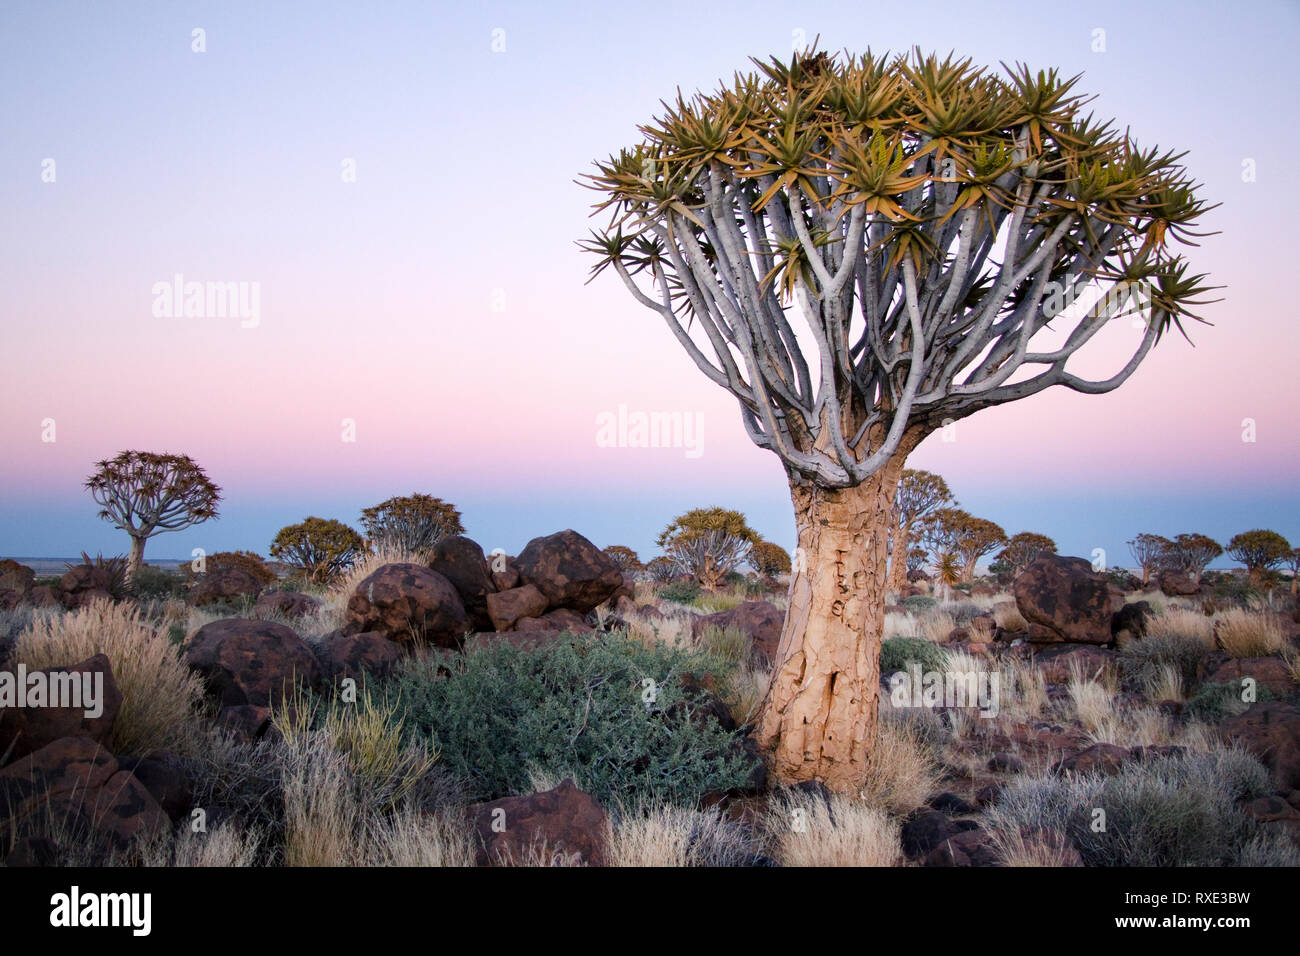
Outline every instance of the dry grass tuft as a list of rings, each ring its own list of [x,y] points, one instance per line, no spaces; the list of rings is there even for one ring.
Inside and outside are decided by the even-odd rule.
[[[940,769],[937,755],[918,727],[910,721],[899,719],[887,719],[880,722],[877,743],[861,794],[862,799],[872,806],[900,815],[907,813],[924,802],[939,786]]]
[[[123,699],[108,746],[113,753],[142,755],[164,749],[182,755],[194,755],[201,747],[203,735],[199,711],[203,696],[202,682],[180,658],[167,636],[171,620],[165,617],[158,626],[143,619],[133,605],[100,601],[60,616],[43,616],[34,620],[30,628],[17,639],[12,662],[25,664],[28,670],[75,664],[101,653],[107,656]]]
[[[1028,631],[1028,622],[1023,616],[1014,601],[1000,601],[992,605],[992,610],[997,626],[1008,632],[1017,633]]]
[[[1253,612],[1238,608],[1233,608],[1216,615],[1211,624],[1212,634],[1225,652],[1236,658],[1260,657],[1282,653],[1289,645],[1278,618],[1270,614]]]
[[[831,796],[829,804],[818,796],[793,792],[782,800],[774,800],[767,811],[765,826],[772,843],[774,856],[781,865],[795,867],[826,866],[853,867],[885,867],[897,865],[902,856],[899,827],[883,810],[838,794]]]

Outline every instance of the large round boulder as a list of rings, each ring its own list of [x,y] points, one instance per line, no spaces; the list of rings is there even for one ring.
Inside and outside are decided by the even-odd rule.
[[[422,641],[441,647],[457,647],[470,629],[468,617],[459,594],[446,577],[421,565],[412,563],[396,563],[382,566],[359,583],[347,604],[344,631],[349,634],[376,633],[399,643]]]
[[[100,744],[107,745],[124,698],[114,678],[109,658],[101,653],[82,662],[68,666],[26,672],[27,701],[24,706],[4,706],[0,696],[0,755],[9,752],[11,759],[25,756],[63,738],[84,736]],[[40,699],[34,699],[31,695],[35,688],[42,688]],[[15,675],[0,675],[0,684],[6,677]]]
[[[605,811],[594,798],[578,789],[572,780],[567,779],[552,790],[471,805],[469,812],[479,838],[478,865],[520,864],[536,862],[546,865],[605,865],[608,853],[607,839],[608,825]]]
[[[309,646],[290,628],[279,623],[254,619],[232,618],[211,622],[200,628],[185,646],[184,657],[189,666],[201,675],[209,693],[227,707],[247,705],[262,707],[280,704],[296,685],[311,686],[319,683],[320,673],[317,661]]]
[[[198,576],[197,581],[189,595],[189,602],[196,606],[203,606],[221,601],[254,600],[262,588],[261,582],[248,570],[236,567],[214,567]]]
[[[771,603],[763,601],[747,601],[730,610],[697,617],[692,621],[692,633],[697,639],[711,627],[719,630],[736,629],[745,634],[751,642],[751,653],[755,660],[769,666],[774,663],[785,617],[785,613]]]
[[[566,530],[531,540],[515,561],[522,583],[535,585],[546,597],[551,608],[568,608],[584,614],[610,598],[624,584],[622,574],[613,560],[583,536],[572,530]]]
[[[1104,575],[1094,572],[1090,563],[1082,558],[1043,554],[1034,560],[1016,577],[1012,588],[1018,609],[1030,625],[1028,638],[1034,643],[1068,642],[1103,645],[1112,642],[1112,618],[1123,606],[1122,593],[1112,587]]]
[[[457,535],[440,538],[433,548],[429,564],[430,569],[444,576],[454,587],[461,599],[472,627],[477,630],[487,630],[492,626],[487,605],[487,596],[497,591],[489,564],[480,545],[466,537]]]

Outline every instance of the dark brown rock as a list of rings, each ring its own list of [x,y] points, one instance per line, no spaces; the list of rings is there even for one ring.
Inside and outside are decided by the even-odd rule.
[[[203,606],[222,601],[231,601],[254,600],[258,595],[263,585],[250,571],[237,567],[214,567],[197,576],[194,586],[187,599],[195,606]]]
[[[583,863],[594,866],[606,865],[607,858],[607,816],[596,800],[576,787],[572,780],[566,780],[554,789],[526,796],[504,798],[471,806],[470,813],[480,841],[478,865],[492,865],[507,861],[524,862],[534,854],[544,854],[557,862]]]
[[[191,811],[194,803],[193,785],[190,777],[178,759],[174,755],[161,752],[145,757],[118,757],[119,766],[134,775],[172,820],[177,820]]]
[[[12,746],[11,758],[23,757],[60,739],[82,735],[100,744],[107,744],[122,704],[123,698],[114,678],[109,660],[104,654],[98,654],[78,664],[32,671],[26,677],[41,673],[47,688],[45,700],[39,706],[13,707],[0,707],[0,755]],[[56,690],[52,683],[68,680],[58,675],[71,675],[77,686],[61,688],[58,695],[64,699],[80,700],[82,706],[50,707]],[[99,714],[92,717],[86,715],[90,698],[84,696],[87,689],[83,675],[88,675],[92,682],[90,693],[96,696]]]
[[[1094,572],[1089,562],[1081,558],[1041,555],[1029,564],[1015,579],[1012,588],[1020,614],[1030,623],[1029,639],[1039,644],[1056,640],[1087,644],[1109,644],[1112,639],[1111,627],[1113,616],[1122,606],[1122,595],[1111,586],[1104,575]]]
[[[734,628],[746,634],[752,642],[752,652],[755,660],[769,666],[775,661],[785,617],[784,612],[771,603],[763,601],[747,601],[730,610],[697,617],[692,621],[692,634],[697,639],[709,628],[723,629]]]
[[[183,649],[186,662],[203,677],[208,692],[226,706],[251,705],[265,707],[279,704],[286,694],[292,694],[292,685],[312,686],[318,684],[320,676],[319,666],[309,647],[293,630],[279,623],[254,619],[232,618],[210,622],[199,629]]]
[[[1221,653],[1211,653],[1198,664],[1198,673],[1206,683],[1233,684],[1236,688],[1244,688],[1246,680],[1254,680],[1256,689],[1265,688],[1275,697],[1285,697],[1297,691],[1297,686],[1285,661],[1278,657],[1233,658]]]
[[[457,535],[440,538],[434,546],[429,563],[430,569],[444,576],[458,592],[473,630],[488,630],[491,626],[486,598],[498,590],[487,559],[480,545],[466,537]]]
[[[624,584],[623,576],[615,563],[589,540],[571,529],[536,538],[529,542],[515,561],[524,584],[534,584],[547,598],[551,608],[568,608],[585,614],[608,599]]]
[[[1157,579],[1158,588],[1167,596],[1186,596],[1196,594],[1200,589],[1200,583],[1187,573],[1178,571],[1167,570],[1160,573]]]
[[[322,607],[322,602],[314,596],[300,592],[273,589],[264,592],[258,596],[255,605],[255,612],[259,614],[278,614],[287,618],[296,618],[315,613]]]
[[[422,641],[441,647],[459,647],[469,628],[469,621],[459,594],[445,576],[418,564],[397,563],[383,566],[359,583],[347,605],[344,630],[348,633],[376,632],[401,644]]]
[[[351,635],[338,630],[328,634],[321,644],[319,656],[327,678],[335,683],[348,678],[360,682],[367,676],[385,677],[405,654],[403,647],[379,633],[369,632]]]
[[[1228,739],[1236,741],[1253,754],[1269,769],[1279,789],[1286,791],[1300,788],[1300,706],[1274,701],[1253,704],[1243,713],[1225,720],[1219,727]]]
[[[53,824],[71,832],[88,833],[93,840],[121,846],[144,834],[159,832],[170,825],[167,816],[147,789],[109,753],[88,737],[71,737],[55,741],[0,770],[0,781],[7,796],[0,815],[21,833],[33,815],[40,817],[37,825]]]
[[[1116,774],[1131,757],[1130,751],[1116,745],[1104,743],[1097,743],[1065,758],[1053,766],[1052,771],[1059,774],[1071,773],[1075,774],[1098,773],[1108,776]]]
[[[0,559],[0,591],[14,591],[21,597],[29,594],[35,579],[35,570],[12,559]]]
[[[548,600],[536,586],[529,584],[521,587],[489,594],[486,599],[487,613],[492,627],[497,631],[510,631],[521,618],[536,618],[546,612],[548,605]]]
[[[238,740],[248,743],[261,739],[269,729],[271,716],[270,707],[244,704],[223,707],[218,714],[215,722],[217,726],[230,733]]]

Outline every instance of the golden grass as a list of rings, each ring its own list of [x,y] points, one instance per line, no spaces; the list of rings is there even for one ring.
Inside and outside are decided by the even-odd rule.
[[[191,756],[200,750],[203,736],[199,710],[203,696],[202,682],[181,659],[167,636],[172,619],[165,617],[158,626],[143,619],[133,605],[99,601],[60,616],[40,617],[17,639],[12,660],[31,669],[73,665],[101,653],[109,657],[115,682],[124,697],[107,746],[113,753],[143,755],[152,751],[164,750]]]
[[[1163,613],[1148,618],[1146,626],[1146,638],[1161,640],[1190,642],[1208,651],[1214,649],[1213,621],[1198,611],[1170,604],[1165,606]]]
[[[991,609],[998,627],[1008,632],[1023,632],[1028,630],[1028,622],[1023,616],[1014,601],[1000,601],[993,604]]]
[[[818,796],[794,792],[785,801],[772,801],[765,820],[776,860],[783,866],[887,867],[896,865],[902,857],[899,827],[882,809],[838,794],[832,795],[829,804]]]
[[[372,820],[368,831],[369,837],[363,865],[402,867],[469,867],[475,865],[474,833],[467,821],[443,814],[429,814],[412,811],[403,811],[392,816]]]
[[[757,719],[771,681],[772,670],[759,664],[742,662],[729,674],[723,700],[736,723],[742,727],[748,726]]]
[[[1280,653],[1288,647],[1287,639],[1279,620],[1270,614],[1253,612],[1235,607],[1215,615],[1212,622],[1212,633],[1223,650],[1231,656],[1240,658],[1269,656]]]
[[[1186,698],[1183,677],[1180,668],[1170,663],[1165,663],[1157,666],[1143,682],[1145,696],[1156,703],[1165,702],[1183,702]]]
[[[952,631],[956,626],[956,622],[953,616],[946,612],[932,610],[921,615],[919,636],[933,643],[946,643]]]
[[[135,849],[139,865],[150,867],[212,868],[251,867],[256,865],[263,840],[262,832],[256,830],[246,831],[232,823],[224,823],[209,833],[195,833],[186,825],[175,837],[169,832],[161,833],[152,838],[143,838]]]
[[[1078,854],[1066,843],[1054,843],[1034,835],[1031,828],[1002,827],[991,830],[991,844],[1006,867],[1041,867],[1056,868],[1079,863]]]
[[[617,867],[684,867],[717,865],[719,848],[741,856],[745,849],[737,846],[737,830],[727,824],[718,808],[703,810],[664,803],[656,803],[630,812],[625,812],[609,827],[607,839],[609,865]]]
[[[923,803],[939,786],[940,769],[937,755],[914,725],[904,720],[893,719],[880,721],[876,747],[860,795],[870,805],[902,816]]]

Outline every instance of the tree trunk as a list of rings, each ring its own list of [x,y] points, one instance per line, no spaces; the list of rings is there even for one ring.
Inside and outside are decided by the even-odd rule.
[[[886,588],[888,592],[899,593],[907,583],[907,560],[910,544],[911,522],[907,522],[902,528],[895,525],[893,533],[893,543]]]
[[[138,571],[142,564],[144,549],[147,538],[132,536],[130,549],[126,568],[125,579],[128,586],[132,584]]]
[[[889,527],[895,490],[905,457],[901,454],[856,489],[824,489],[791,481],[800,553],[791,576],[788,610],[777,653],[777,662],[759,724],[759,745],[772,756],[774,776],[785,784],[817,779],[836,792],[852,792],[862,786],[876,741],[880,649],[883,627]]]

